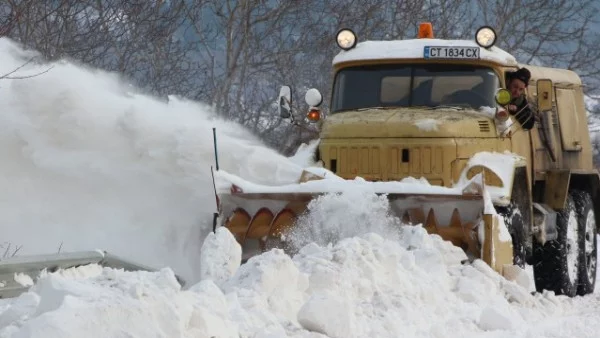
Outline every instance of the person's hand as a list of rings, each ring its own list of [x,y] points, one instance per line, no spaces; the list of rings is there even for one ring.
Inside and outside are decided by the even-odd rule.
[[[508,105],[508,110],[511,111],[516,112],[517,108],[517,106],[513,104],[509,104],[511,105]]]

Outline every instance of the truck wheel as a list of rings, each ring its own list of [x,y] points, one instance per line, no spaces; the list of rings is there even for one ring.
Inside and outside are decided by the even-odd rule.
[[[557,213],[556,219],[558,236],[556,240],[546,242],[544,246],[536,245],[536,251],[537,261],[534,265],[534,277],[537,291],[547,290],[554,291],[556,295],[560,294],[572,297],[576,296],[580,276],[578,267],[582,259],[583,252],[582,248],[582,235],[583,231],[580,227],[581,223],[578,219],[578,215],[574,200],[574,196],[570,193],[567,198],[566,208]]]
[[[593,292],[595,287],[597,262],[597,231],[592,199],[590,193],[583,191],[577,191],[575,194],[575,204],[578,212],[579,228],[581,229],[582,241],[582,253],[579,264],[579,284],[577,294],[582,296]]]
[[[496,207],[498,214],[503,217],[504,222],[511,236],[513,245],[513,264],[520,266],[521,268],[525,268],[527,256],[526,244],[526,237],[523,219],[520,209],[513,203],[512,203],[506,207]]]

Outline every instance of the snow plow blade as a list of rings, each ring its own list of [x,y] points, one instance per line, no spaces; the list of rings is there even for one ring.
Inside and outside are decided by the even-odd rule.
[[[463,249],[469,257],[482,259],[497,272],[504,275],[504,266],[513,265],[512,241],[503,236],[500,227],[499,215],[486,213],[483,185],[483,178],[479,176],[479,182],[475,179],[461,189],[439,188],[440,193],[435,193],[373,191],[378,194],[385,194],[389,200],[391,212],[405,224],[412,225],[422,225],[428,233],[437,235]],[[271,187],[259,187],[255,185],[250,187],[251,192],[246,192],[238,185],[232,182],[228,193],[222,193],[217,196],[220,213],[220,225],[227,227],[242,246],[245,259],[274,247],[273,243],[284,243],[283,238],[287,230],[292,228],[297,217],[307,211],[309,203],[320,195],[343,191],[332,191],[308,192],[302,191],[302,184],[312,183],[314,187],[318,182],[303,182],[294,187],[282,188],[277,191]],[[407,185],[412,185],[415,191],[419,191],[418,184],[406,183],[399,190],[406,190]],[[484,236],[478,235],[481,229]],[[478,239],[483,236],[483,243]],[[376,184],[380,182],[366,182]]]

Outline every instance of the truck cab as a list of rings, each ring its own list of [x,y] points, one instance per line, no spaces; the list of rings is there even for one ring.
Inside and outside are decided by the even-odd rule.
[[[344,178],[359,176],[369,180],[398,180],[409,176],[426,178],[431,184],[450,186],[455,184],[467,162],[474,153],[482,151],[504,152],[513,150],[513,141],[519,129],[514,120],[507,121],[506,111],[497,102],[496,97],[500,89],[505,87],[506,72],[517,70],[518,64],[514,57],[496,47],[484,48],[469,40],[445,40],[423,37],[418,39],[394,41],[367,41],[337,55],[333,60],[334,74],[330,111],[321,126],[319,153],[324,166]],[[517,149],[517,153],[527,154],[527,149]]]
[[[358,176],[371,181],[398,181],[408,177],[425,178],[430,184],[451,187],[464,177],[470,178],[482,171],[497,212],[502,215],[513,240],[515,265],[534,264],[538,289],[549,289],[569,295],[589,293],[595,284],[596,258],[596,238],[600,201],[600,176],[592,163],[592,152],[583,97],[582,81],[574,71],[521,64],[512,55],[494,45],[497,35],[491,27],[481,27],[473,40],[447,40],[434,38],[431,23],[421,24],[417,39],[393,41],[365,41],[358,44],[356,35],[349,29],[339,30],[337,37],[338,46],[343,49],[333,60],[333,81],[328,114],[318,108],[321,100],[306,96],[310,107],[306,120],[319,124],[320,136],[317,157],[322,165],[342,178],[353,179]],[[527,130],[506,110],[511,98],[507,88],[507,74],[524,67],[530,71],[531,77],[526,89],[526,95],[535,120],[533,128]],[[467,169],[472,157],[482,153],[512,154],[519,159],[509,173],[497,171],[490,162]],[[282,116],[289,116],[290,111],[282,106]],[[280,102],[289,103],[283,90]],[[558,278],[552,271],[561,271]]]

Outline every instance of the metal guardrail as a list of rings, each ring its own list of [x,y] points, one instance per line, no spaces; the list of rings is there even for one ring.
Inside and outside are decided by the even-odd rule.
[[[124,259],[101,250],[87,251],[41,255],[17,256],[5,259],[0,262],[0,299],[5,298],[17,297],[28,290],[30,286],[24,286],[15,281],[14,275],[20,273],[27,275],[34,281],[45,268],[49,272],[53,272],[57,270],[92,264],[97,264],[101,266],[129,271],[156,271],[156,269]],[[185,281],[178,276],[175,276],[182,287],[185,285]]]

